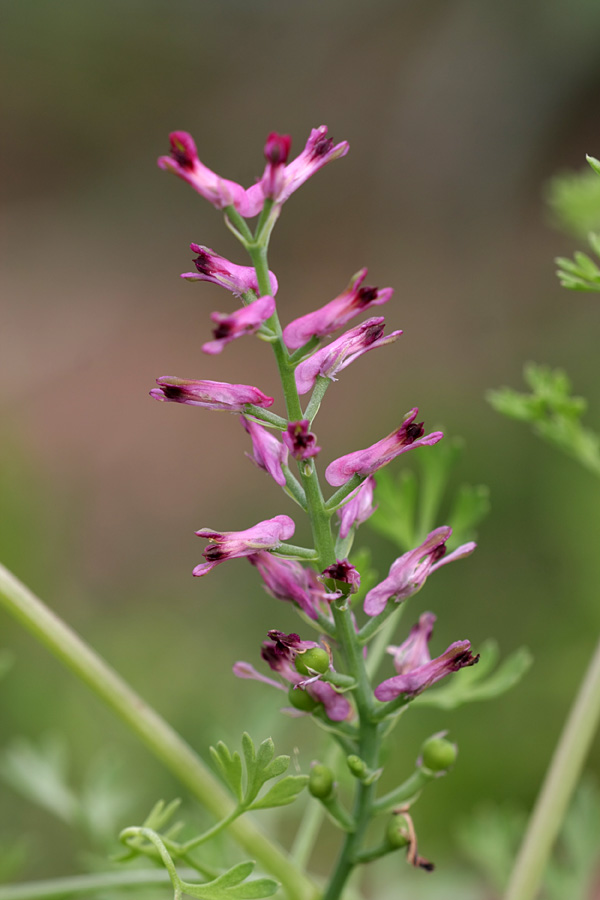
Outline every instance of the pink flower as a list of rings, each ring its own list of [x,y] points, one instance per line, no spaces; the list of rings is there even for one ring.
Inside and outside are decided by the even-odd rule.
[[[344,484],[354,475],[366,476],[372,474],[390,462],[399,455],[418,446],[433,445],[443,438],[443,432],[434,432],[424,436],[423,423],[414,423],[419,408],[413,408],[404,418],[402,425],[388,436],[364,450],[352,452],[333,461],[327,468],[325,472],[325,478],[331,486],[340,486]]]
[[[395,331],[384,337],[384,317],[373,317],[345,333],[325,347],[317,351],[297,366],[295,373],[296,384],[299,395],[305,394],[313,388],[318,376],[326,377],[335,380],[338,373],[367,351],[392,343],[401,335],[403,331]]]
[[[257,332],[260,328],[275,312],[275,303],[274,298],[267,295],[259,298],[248,305],[241,308],[230,314],[222,314],[217,312],[211,313],[211,319],[218,326],[213,330],[214,340],[202,345],[202,349],[205,353],[213,355],[220,353],[227,344],[240,337]]]
[[[365,598],[364,610],[367,615],[375,616],[384,610],[389,600],[393,599],[400,603],[420,590],[429,575],[443,565],[472,553],[476,546],[474,542],[465,543],[446,556],[446,543],[453,530],[448,526],[443,526],[430,533],[422,544],[400,557],[392,564],[387,578],[368,592]]]
[[[276,599],[295,603],[309,618],[316,620],[318,611],[328,610],[328,602],[339,597],[339,593],[328,593],[321,583],[317,579],[316,573],[311,569],[305,568],[297,561],[278,558],[267,552],[262,551],[249,556],[249,560],[258,570],[263,580],[266,590]]]
[[[285,183],[285,169],[291,146],[291,138],[287,135],[281,135],[273,132],[268,135],[264,150],[267,164],[261,183],[262,188],[265,198],[274,199],[283,191]]]
[[[283,337],[286,346],[291,350],[298,349],[314,337],[322,337],[330,334],[358,315],[375,305],[380,305],[388,301],[394,292],[392,288],[379,289],[375,287],[361,286],[367,274],[367,269],[363,268],[353,276],[349,284],[341,294],[320,309],[292,321],[284,328]]]
[[[316,445],[316,438],[315,434],[309,431],[310,422],[306,419],[295,422],[290,422],[286,430],[283,434],[283,441],[290,451],[295,459],[300,460],[305,460],[314,457],[320,452],[321,448]]]
[[[469,640],[459,641],[451,644],[444,653],[432,661],[428,647],[436,617],[431,613],[425,613],[420,618],[418,624],[413,627],[407,640],[399,647],[389,647],[388,651],[394,655],[394,664],[398,674],[377,686],[374,692],[376,698],[381,701],[391,701],[404,694],[409,700],[447,675],[464,667],[476,664],[479,660],[479,655],[475,656],[471,653],[471,646]]]
[[[249,556],[260,550],[267,550],[276,548],[285,540],[294,535],[295,525],[291,518],[285,515],[280,515],[271,519],[262,521],[244,531],[219,533],[205,528],[195,532],[199,536],[212,542],[204,549],[203,554],[207,562],[196,566],[193,571],[194,576],[202,576],[208,573],[212,568],[228,559]]]
[[[258,467],[268,472],[279,485],[283,487],[286,483],[286,478],[282,466],[287,465],[288,449],[266,428],[242,416],[241,423],[252,439],[253,455],[247,454]]]
[[[340,523],[339,535],[341,539],[345,539],[349,535],[351,528],[357,527],[368,519],[373,513],[377,507],[373,507],[373,497],[376,484],[374,477],[371,474],[354,493],[351,497],[338,512]]]
[[[264,203],[262,192],[253,192],[252,196],[238,183],[222,178],[207,167],[199,160],[194,140],[188,132],[178,131],[170,134],[171,155],[158,158],[158,165],[161,169],[172,172],[184,180],[216,207],[220,209],[233,205],[242,216],[251,217],[259,213]]]
[[[198,254],[194,261],[197,272],[183,273],[180,277],[188,281],[207,281],[223,287],[238,296],[244,295],[251,291],[258,295],[260,292],[254,267],[236,265],[206,246],[191,243],[190,247],[193,252]],[[277,292],[278,286],[276,276],[269,271],[273,297]]]
[[[247,404],[263,407],[269,407],[274,403],[274,398],[266,396],[257,388],[249,385],[182,379],[171,376],[163,376],[157,379],[158,388],[150,390],[150,396],[157,400],[177,402],[215,410],[227,410],[233,412],[243,412]]]
[[[275,165],[270,159],[260,184],[249,189],[248,193],[253,201],[255,189],[260,187],[263,196],[270,196],[276,204],[281,204],[318,170],[331,161],[344,156],[349,151],[349,144],[345,141],[333,146],[333,139],[327,137],[327,126],[322,126],[312,130],[304,149],[282,172],[278,171],[275,177],[273,171]],[[275,136],[281,141],[286,139],[270,134],[265,151],[273,154]]]

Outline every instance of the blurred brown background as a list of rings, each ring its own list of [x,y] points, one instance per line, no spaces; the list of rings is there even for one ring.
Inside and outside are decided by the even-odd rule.
[[[0,371],[0,558],[97,647],[205,754],[210,741],[273,734],[282,753],[298,744],[304,769],[318,751],[319,739],[306,721],[285,722],[267,688],[234,681],[229,668],[238,657],[255,662],[266,629],[296,627],[290,610],[267,598],[243,560],[221,567],[201,582],[190,577],[204,545],[192,532],[203,526],[232,530],[294,508],[242,454],[249,447],[235,416],[152,402],[147,395],[155,377],[165,374],[254,384],[272,393],[276,370],[264,344],[241,340],[213,359],[199,352],[209,333],[209,311],[231,309],[229,298],[216,287],[180,282],[178,274],[191,268],[190,240],[245,262],[216,210],[154,164],[172,129],[192,132],[204,162],[223,175],[249,185],[263,170],[263,140],[271,129],[291,134],[298,154],[311,128],[325,122],[336,140],[349,139],[350,155],[321,171],[287,203],[272,242],[271,265],[280,280],[279,312],[284,322],[332,299],[361,265],[369,266],[369,283],[395,286],[387,327],[405,329],[397,347],[357,362],[329,393],[317,424],[324,462],[388,434],[410,406],[419,405],[427,425],[467,439],[459,480],[490,485],[493,513],[481,529],[477,554],[432,579],[418,605],[438,612],[435,651],[460,638],[497,637],[504,653],[526,643],[537,663],[520,687],[499,701],[449,714],[415,713],[393,751],[400,773],[409,772],[423,736],[447,726],[461,747],[460,765],[419,805],[419,828],[427,855],[450,855],[453,824],[485,799],[530,804],[600,626],[599,506],[591,477],[491,410],[483,397],[489,387],[521,384],[522,363],[529,359],[565,367],[590,405],[589,424],[600,423],[598,356],[600,309],[596,296],[568,294],[555,281],[552,259],[576,246],[550,226],[543,199],[546,181],[558,170],[582,166],[585,152],[600,155],[600,5],[590,0],[481,2],[193,0],[4,1],[0,6],[3,89],[2,182],[3,252]],[[141,814],[158,798],[179,790],[96,701],[10,620],[0,618],[1,644],[16,648],[17,663],[0,691],[0,738],[64,731],[81,772],[99,745],[112,747],[136,788]],[[0,783],[1,833],[51,830],[52,823]],[[66,831],[53,847],[39,837],[27,876],[64,874],[75,849]],[[394,550],[367,532],[380,571],[386,572]]]

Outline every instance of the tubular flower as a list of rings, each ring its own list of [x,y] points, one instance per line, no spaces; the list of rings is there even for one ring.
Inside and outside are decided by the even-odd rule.
[[[312,569],[304,568],[298,561],[279,558],[267,552],[261,551],[248,557],[250,562],[257,568],[263,580],[266,590],[276,599],[295,603],[309,618],[316,620],[318,611],[328,610],[328,601],[339,598],[339,593],[328,593],[323,586],[317,579],[316,573]]]
[[[286,635],[278,631],[269,631],[270,640],[263,643],[261,653],[263,660],[279,675],[296,689],[305,691],[315,701],[322,704],[329,719],[333,721],[342,721],[350,717],[352,709],[348,701],[329,684],[318,680],[308,679],[296,670],[294,663],[297,654],[319,646],[316,642],[301,641],[297,634]],[[284,686],[258,672],[249,663],[237,662],[232,669],[237,677],[256,680],[286,690]]]
[[[387,648],[394,655],[394,664],[398,674],[378,685],[374,692],[376,698],[381,701],[391,701],[403,694],[409,700],[447,675],[464,667],[476,664],[479,660],[479,655],[475,656],[471,653],[471,646],[468,640],[454,642],[437,659],[431,660],[428,646],[436,617],[431,613],[425,613],[420,618],[418,624],[412,628],[409,637],[402,645]]]
[[[277,205],[283,204],[289,196],[322,167],[333,160],[345,156],[349,149],[349,144],[345,141],[334,146],[332,138],[327,137],[327,126],[321,126],[316,129],[312,129],[304,149],[294,160],[282,169],[280,163],[274,160],[276,155],[282,156],[286,149],[286,136],[271,134],[267,140],[265,151],[267,158],[267,165],[261,181],[249,188],[246,194],[246,201],[252,208],[259,202],[262,209],[265,197],[269,197]]]
[[[425,445],[433,445],[443,438],[443,432],[434,432],[424,436],[423,423],[414,423],[419,408],[413,408],[405,417],[401,426],[383,439],[364,450],[352,452],[332,462],[325,471],[325,478],[331,486],[340,486],[344,484],[354,475],[366,476],[371,474],[386,465],[399,455],[411,449]]]
[[[207,562],[196,566],[193,571],[193,575],[202,576],[208,573],[212,568],[228,559],[249,556],[260,550],[267,550],[276,548],[285,540],[292,536],[295,530],[294,521],[286,515],[279,515],[271,519],[262,521],[248,529],[237,532],[228,532],[220,533],[204,528],[194,533],[199,536],[212,542],[204,549],[203,554]]]
[[[350,498],[338,512],[340,522],[339,535],[342,540],[349,536],[350,531],[353,527],[357,527],[368,519],[378,507],[373,506],[373,496],[376,485],[375,478],[370,474]]]
[[[267,160],[267,165],[261,183],[264,196],[269,199],[275,199],[283,190],[285,183],[285,169],[291,146],[291,138],[287,135],[282,135],[272,132],[268,137],[264,149],[264,154]]]
[[[190,134],[182,130],[169,134],[171,149],[169,156],[161,156],[158,160],[158,165],[161,169],[172,172],[189,184],[218,209],[233,205],[242,216],[251,217],[259,213],[264,203],[262,192],[253,191],[252,196],[238,183],[222,178],[207,167],[199,160],[195,143]]]
[[[392,288],[377,289],[377,287],[361,286],[367,274],[367,269],[363,268],[355,274],[343,292],[323,307],[290,322],[283,331],[283,338],[288,349],[293,350],[300,348],[312,338],[329,335],[355,317],[375,305],[380,305],[388,301],[394,292]]]
[[[393,342],[401,335],[403,331],[395,331],[384,337],[384,317],[373,317],[345,333],[325,347],[317,351],[297,366],[295,373],[296,384],[299,395],[305,394],[313,388],[318,376],[326,377],[335,381],[337,374],[366,352]]]
[[[247,454],[258,467],[268,472],[280,486],[285,486],[286,480],[282,466],[287,465],[288,449],[266,428],[242,416],[241,423],[252,439],[253,455]]]
[[[305,419],[298,421],[289,423],[287,428],[282,437],[285,444],[296,460],[305,460],[314,457],[320,452],[321,448],[316,445],[316,438],[315,434],[309,431],[310,422]]]
[[[471,554],[477,545],[473,542],[465,543],[446,556],[446,543],[453,530],[448,526],[443,526],[430,533],[419,547],[404,554],[392,564],[387,578],[368,592],[365,598],[364,610],[367,615],[375,616],[384,610],[389,600],[393,599],[400,603],[420,590],[430,573],[450,562]]]
[[[274,403],[274,398],[266,396],[257,388],[249,385],[182,379],[172,376],[163,376],[157,379],[158,388],[150,390],[150,396],[157,400],[177,402],[215,410],[227,410],[233,412],[242,412],[247,404],[263,407],[269,407]]]
[[[245,335],[256,333],[259,329],[273,314],[275,310],[275,302],[273,297],[266,295],[257,299],[248,305],[241,308],[228,315],[215,312],[211,314],[211,320],[217,324],[213,332],[214,340],[201,345],[203,352],[213,355],[220,353],[226,345],[236,339]]]
[[[180,277],[188,281],[207,281],[223,287],[238,296],[243,295],[252,290],[257,296],[260,292],[254,267],[236,265],[206,246],[191,243],[190,248],[197,256],[193,261],[197,272],[183,273]],[[277,293],[278,283],[274,273],[269,272],[273,296]]]

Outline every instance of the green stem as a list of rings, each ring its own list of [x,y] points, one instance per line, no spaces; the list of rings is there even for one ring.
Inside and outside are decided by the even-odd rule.
[[[566,722],[541,789],[508,885],[505,900],[532,900],[537,894],[550,853],[561,826],[571,797],[580,777],[582,769],[600,720],[600,641],[580,687],[578,695]]]
[[[359,721],[358,755],[374,770],[379,761],[380,729],[374,719],[375,704],[363,657],[362,647],[358,641],[350,609],[339,607],[334,601],[332,608],[336,629],[336,635],[346,662],[348,673],[357,682],[354,691]],[[363,479],[357,476],[339,490],[325,507],[315,463],[311,460],[300,464],[299,469],[305,493],[314,544],[321,570],[336,562],[335,546],[330,525],[331,512]],[[356,864],[356,857],[372,814],[371,809],[375,786],[358,782],[353,813],[355,828],[347,837],[323,900],[338,900],[349,875]],[[280,375],[289,418],[294,421],[302,418],[301,409],[293,369],[288,351],[281,338],[272,342]],[[262,242],[257,230],[255,244],[247,247],[256,270],[259,287],[263,293],[268,289],[269,281],[266,240]],[[268,322],[272,330],[280,335],[281,327],[276,315]]]
[[[131,890],[171,884],[168,871],[153,868],[146,870],[116,871],[99,874],[84,875],[22,883],[15,885],[0,885],[0,900],[62,900],[67,898],[118,890]],[[197,872],[193,869],[181,869],[179,875],[186,880],[197,878]]]
[[[11,573],[0,564],[0,603],[119,716],[147,747],[212,814],[219,818],[229,815],[233,804],[227,793],[201,759],[174,729],[155,711],[94,651],[68,626]],[[237,819],[230,827],[231,836],[270,873],[282,883],[289,897],[298,900],[314,895],[314,884],[296,868],[281,847],[266,837],[253,820]]]

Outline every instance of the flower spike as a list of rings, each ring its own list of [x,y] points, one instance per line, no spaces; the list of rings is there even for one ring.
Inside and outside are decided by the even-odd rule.
[[[269,407],[274,403],[274,398],[266,396],[257,388],[249,385],[182,379],[172,376],[163,376],[157,379],[158,388],[151,389],[150,394],[155,400],[177,402],[215,410],[227,410],[233,412],[242,412],[247,404],[251,404],[261,407]]]
[[[344,484],[354,475],[366,476],[372,474],[390,462],[399,455],[418,446],[433,445],[443,438],[443,432],[433,432],[424,436],[423,423],[415,423],[415,419],[418,413],[418,408],[413,408],[405,417],[401,426],[383,439],[364,450],[352,452],[333,461],[327,468],[325,472],[325,478],[331,486],[340,486]]]
[[[260,294],[256,273],[253,267],[234,264],[208,247],[191,242],[190,249],[198,255],[193,261],[197,272],[182,273],[180,277],[188,281],[207,281],[223,287],[237,296],[241,296],[253,291],[256,295]],[[277,294],[278,284],[274,273],[269,272],[273,296]]]
[[[335,381],[337,374],[366,352],[393,342],[401,335],[403,331],[395,331],[384,337],[384,317],[373,317],[345,333],[328,345],[317,351],[297,366],[295,373],[296,384],[299,394],[305,394],[314,387],[317,377],[322,376]]]
[[[314,457],[319,453],[321,449],[316,443],[316,435],[309,431],[310,422],[306,419],[295,422],[290,422],[286,430],[283,434],[283,441],[290,451],[295,459],[300,460],[305,460]]]
[[[277,599],[295,603],[310,619],[317,620],[319,611],[326,611],[329,615],[328,602],[339,597],[339,592],[329,593],[317,579],[317,575],[312,569],[303,567],[298,561],[279,558],[267,552],[261,551],[248,557],[249,561],[256,567],[263,580],[267,592]]]
[[[290,322],[283,331],[283,339],[289,350],[298,349],[314,337],[323,337],[332,333],[356,316],[364,312],[372,306],[380,305],[388,301],[394,292],[392,288],[379,289],[375,287],[361,286],[367,274],[367,269],[363,268],[355,274],[343,292],[323,307],[317,310]]]
[[[352,528],[357,527],[368,519],[375,511],[378,507],[373,505],[373,497],[376,484],[375,478],[370,474],[351,497],[338,511],[338,516],[340,520],[339,536],[343,540],[348,537]]]
[[[204,549],[203,554],[207,562],[196,566],[193,571],[194,576],[203,576],[213,569],[217,565],[228,559],[249,556],[260,550],[267,550],[275,548],[294,534],[295,528],[293,520],[285,515],[280,515],[271,519],[262,521],[244,531],[219,533],[205,528],[196,532],[197,535],[212,542]]]

